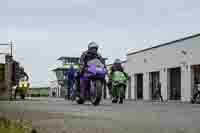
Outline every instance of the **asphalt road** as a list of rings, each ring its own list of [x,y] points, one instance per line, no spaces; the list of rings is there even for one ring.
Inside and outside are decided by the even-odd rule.
[[[61,133],[61,131],[67,131],[67,133],[122,133],[177,133],[200,133],[200,105],[196,105],[175,103],[159,103],[137,102],[132,102],[128,101],[122,105],[117,104],[113,105],[110,101],[103,101],[100,106],[95,107],[88,103],[84,105],[78,105],[75,103],[65,101],[61,99],[42,98],[40,99],[34,99],[31,101],[0,101],[0,112],[5,115],[12,118],[23,119],[32,121],[34,127],[40,127],[44,129],[50,133]]]

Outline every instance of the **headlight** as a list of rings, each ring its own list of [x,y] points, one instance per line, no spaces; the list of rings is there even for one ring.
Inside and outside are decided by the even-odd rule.
[[[100,67],[97,67],[96,70],[98,71],[102,71],[104,70]]]

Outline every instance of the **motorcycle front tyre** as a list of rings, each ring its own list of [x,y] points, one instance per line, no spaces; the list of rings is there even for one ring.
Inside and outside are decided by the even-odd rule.
[[[79,99],[78,97],[76,101],[77,103],[78,104],[84,104],[85,100],[84,99],[79,97]]]
[[[93,80],[96,91],[94,92],[96,92],[95,96],[92,96],[91,101],[93,105],[98,106],[100,104],[102,96],[102,91],[103,85],[101,81],[99,80],[95,80],[94,82]]]

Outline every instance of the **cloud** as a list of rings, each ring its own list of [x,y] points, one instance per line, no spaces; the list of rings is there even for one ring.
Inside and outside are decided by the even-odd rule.
[[[15,57],[24,65],[26,70],[31,76],[32,85],[48,84],[49,80],[52,80],[56,77],[53,77],[49,70],[58,63],[56,60],[59,56],[80,56],[81,52],[86,49],[89,41],[97,41],[101,46],[101,51],[104,56],[109,57],[109,63],[116,58],[125,58],[126,53],[176,39],[182,37],[198,32],[200,21],[198,12],[200,11],[198,7],[200,2],[195,0],[190,1],[184,0],[177,0],[159,1],[161,0],[149,1],[144,0],[136,1],[128,0],[124,1],[108,0],[56,0],[36,0],[32,1],[22,0],[13,1],[13,0],[2,1],[0,8],[0,15],[1,19],[0,24],[0,42],[8,42],[8,40],[14,40],[15,48]]]

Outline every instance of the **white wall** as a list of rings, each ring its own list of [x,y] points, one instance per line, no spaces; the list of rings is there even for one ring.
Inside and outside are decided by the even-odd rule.
[[[122,64],[123,67],[125,72],[128,73],[128,66],[127,62],[126,62]],[[129,93],[128,95],[129,91],[129,86],[127,82],[126,94],[125,97],[126,99],[130,98],[128,97]]]
[[[139,73],[143,73],[146,75],[144,78],[144,97],[146,100],[149,99],[147,95],[148,95],[149,88],[148,81],[147,76],[146,72],[160,71],[161,82],[162,84],[162,88],[161,92],[165,100],[168,96],[167,93],[167,89],[169,89],[168,85],[167,76],[167,70],[168,68],[181,67],[181,79],[182,83],[181,86],[182,98],[181,96],[182,101],[188,101],[190,96],[191,96],[191,71],[190,67],[191,65],[200,64],[200,37],[197,37],[167,45],[160,47],[155,48],[135,54],[129,55],[127,57],[127,72],[133,76],[134,74]],[[186,51],[187,53],[185,56],[182,52],[182,51]],[[134,91],[135,90],[132,84],[132,91]],[[147,62],[144,61],[145,58]],[[134,96],[131,97],[134,98]]]
[[[127,56],[128,66],[127,70],[129,71],[127,72],[135,73],[150,72],[160,70],[164,68],[171,68],[175,67],[180,66],[182,62],[186,61],[188,65],[195,64],[199,64],[200,62],[199,58],[200,54],[199,52],[200,50],[200,37],[197,37],[195,38],[183,41],[169,45],[164,46],[156,48],[150,50],[135,54]],[[187,53],[187,55],[183,55],[180,51],[185,50]],[[147,61],[145,64],[144,59],[148,60]]]
[[[184,66],[184,67],[181,68],[181,100],[184,101],[190,101],[191,97],[191,93],[192,95],[191,91],[192,83],[191,85],[192,81],[191,79],[192,79],[191,75],[192,77],[191,71],[191,67],[188,67],[188,68]]]
[[[162,83],[161,94],[163,96],[163,100],[167,100],[168,98],[168,80],[167,82],[168,78],[168,71],[166,69],[162,69],[160,72],[160,82]]]
[[[149,76],[150,76],[148,72],[146,72],[142,75],[144,75],[143,78],[143,96],[144,100],[150,100],[150,90],[149,83],[150,79],[149,81]]]

